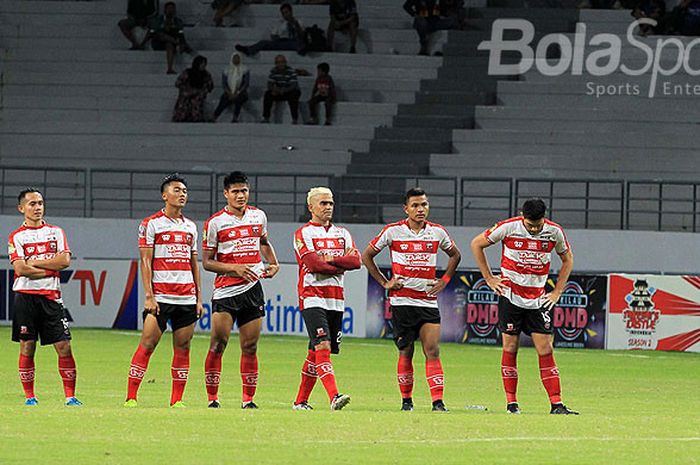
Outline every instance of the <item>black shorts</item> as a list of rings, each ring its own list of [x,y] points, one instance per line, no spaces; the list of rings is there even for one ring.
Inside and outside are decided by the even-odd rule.
[[[12,334],[12,340],[16,342],[23,341],[35,341],[40,338],[41,345],[47,345],[62,341],[72,339],[69,327],[69,316],[62,304],[39,295],[17,292],[15,295]]]
[[[499,297],[499,301],[498,305],[499,311],[499,320],[498,327],[501,332],[510,335],[519,335],[521,331],[528,335],[532,333],[553,334],[551,310],[543,307],[539,309],[527,309],[517,306],[512,303],[505,297]]]
[[[319,344],[324,341],[330,341],[332,354],[338,354],[340,351],[340,347],[342,340],[342,328],[343,312],[323,309],[318,307],[312,307],[301,310],[302,316],[310,339],[309,344],[309,349],[312,350]]]
[[[172,330],[175,331],[181,328],[189,326],[197,321],[196,304],[186,305],[163,303],[158,302],[159,314],[154,316],[156,317],[161,332],[166,332],[168,320],[171,322]],[[144,310],[143,315],[144,322],[149,314]]]
[[[413,344],[419,337],[419,333],[422,326],[427,323],[436,324],[440,324],[440,314],[438,308],[414,306],[392,306],[392,322],[394,330],[394,341],[398,349],[402,350]]]
[[[261,284],[258,281],[252,288],[241,294],[226,298],[212,300],[212,313],[223,312],[227,312],[231,314],[234,322],[236,322],[239,328],[251,321],[256,320],[265,316],[265,306],[263,289]]]

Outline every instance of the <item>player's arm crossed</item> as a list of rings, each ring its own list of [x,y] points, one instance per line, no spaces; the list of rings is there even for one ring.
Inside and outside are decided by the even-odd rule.
[[[39,268],[44,270],[55,271],[60,271],[66,269],[70,265],[71,259],[71,255],[69,251],[60,251],[53,257],[49,259],[37,260],[31,259],[26,261],[26,264],[32,267]]]

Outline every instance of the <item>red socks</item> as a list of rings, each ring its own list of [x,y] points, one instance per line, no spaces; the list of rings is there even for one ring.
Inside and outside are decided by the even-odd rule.
[[[174,351],[171,368],[172,382],[170,405],[182,400],[183,395],[189,372],[189,349],[174,349]]]
[[[75,393],[76,379],[77,374],[75,361],[72,355],[58,358],[58,368],[63,383],[65,398],[74,397]]]
[[[400,391],[403,399],[407,399],[412,397],[412,394],[414,382],[414,371],[411,358],[405,357],[399,355],[397,370],[397,377]]]
[[[316,383],[318,377],[315,364],[315,354],[313,350],[309,350],[301,371],[301,382],[295,404],[299,404],[303,402],[308,402],[309,397]]]
[[[252,401],[255,394],[258,378],[258,362],[256,354],[251,354],[241,353],[240,364],[240,373],[242,381],[242,389],[243,393],[242,398],[242,402],[244,403]]]
[[[208,398],[209,401],[218,400],[218,391],[222,367],[222,360],[223,352],[215,352],[210,350],[207,355],[205,362],[205,381]]]
[[[426,360],[426,377],[430,390],[432,401],[442,400],[444,388],[444,375],[440,360],[441,359],[436,359],[432,360]]]
[[[547,354],[549,355],[539,356],[540,377],[549,397],[551,405],[561,403],[561,392],[559,371],[554,360],[553,354]]]
[[[33,357],[30,357],[20,354],[19,359],[19,376],[26,398],[30,398],[35,397],[34,391],[35,369],[35,365]]]
[[[143,346],[139,345],[132,359],[128,379],[128,387],[127,400],[137,398],[137,393],[148,366],[149,360],[153,352],[146,349]]]
[[[331,401],[338,393],[336,382],[333,369],[330,358],[330,350],[326,349],[324,350],[317,350],[315,353],[315,360],[316,370],[320,379],[324,386]]]
[[[501,370],[503,382],[507,403],[517,403],[517,394],[516,396],[518,382],[517,359],[517,352],[512,352],[502,351],[502,359]]]

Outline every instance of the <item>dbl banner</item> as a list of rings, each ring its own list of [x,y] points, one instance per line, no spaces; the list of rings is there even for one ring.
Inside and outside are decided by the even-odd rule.
[[[501,335],[498,329],[498,298],[488,286],[479,272],[463,272],[459,271],[444,291],[439,294],[438,303],[440,310],[443,341],[493,345],[501,343]],[[554,343],[556,347],[587,348],[603,349],[605,338],[605,325],[607,282],[607,276],[596,276],[574,275],[570,279],[558,304],[553,311]],[[368,283],[367,328],[367,337],[393,337],[391,322],[391,311],[385,291],[371,278]],[[523,334],[522,343],[526,345],[531,344],[531,339]],[[551,290],[555,284],[551,278],[547,284],[547,290]],[[389,274],[391,270],[383,269],[384,274]]]
[[[685,351],[700,352],[700,276],[671,276],[611,274],[609,280],[609,303],[607,349],[640,349]]]

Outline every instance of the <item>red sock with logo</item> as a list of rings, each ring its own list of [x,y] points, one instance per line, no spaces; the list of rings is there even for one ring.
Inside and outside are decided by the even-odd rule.
[[[318,378],[314,361],[315,359],[315,354],[313,350],[309,350],[301,371],[301,382],[295,402],[295,404],[299,404],[303,402],[307,402]]]
[[[554,359],[553,354],[547,354],[549,355],[539,356],[540,377],[549,397],[551,404],[561,403],[561,398],[560,375]]]
[[[72,355],[58,358],[58,368],[63,384],[65,397],[74,397],[75,393],[75,390],[77,374],[75,361]]]
[[[128,387],[127,400],[136,399],[139,387],[142,381],[148,366],[149,360],[153,352],[144,348],[140,343],[132,358],[128,379]]]
[[[318,375],[325,388],[330,399],[332,400],[338,393],[334,372],[330,358],[330,350],[325,349],[315,351],[315,364]]]
[[[432,401],[442,400],[444,388],[444,375],[440,359],[435,359],[433,360],[426,360],[426,377],[430,390]]]
[[[190,349],[174,349],[174,350],[171,368],[172,382],[170,405],[182,400],[183,395],[189,372],[189,357]]]
[[[411,358],[399,355],[397,370],[397,376],[399,387],[403,399],[411,398],[414,384],[414,371]]]
[[[35,367],[34,358],[20,354],[19,359],[19,376],[26,398],[30,398],[35,397],[34,391],[35,371]]]
[[[205,362],[205,381],[208,398],[209,401],[218,400],[218,392],[222,367],[222,360],[223,352],[217,352],[209,350]]]
[[[242,389],[243,393],[242,398],[242,402],[247,402],[252,401],[256,391],[258,376],[258,362],[256,354],[252,354],[241,353],[240,364],[240,371],[242,382]]]
[[[502,351],[502,357],[501,370],[503,383],[506,396],[507,403],[517,403],[517,398],[518,371],[517,369],[517,352]]]

